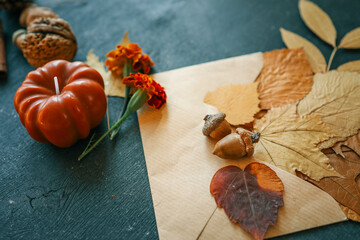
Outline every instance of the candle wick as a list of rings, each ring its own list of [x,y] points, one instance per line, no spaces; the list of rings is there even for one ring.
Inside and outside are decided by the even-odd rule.
[[[54,83],[55,87],[56,95],[59,95],[60,94],[59,85],[58,79],[55,75],[54,79]]]

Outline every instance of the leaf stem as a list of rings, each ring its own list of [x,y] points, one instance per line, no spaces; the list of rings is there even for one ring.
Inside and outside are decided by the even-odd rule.
[[[148,99],[147,91],[140,89],[138,89],[134,94],[130,100],[127,107],[125,112],[121,118],[117,121],[116,121],[114,125],[99,138],[95,143],[90,146],[90,142],[83,152],[78,158],[79,161],[83,158],[97,146],[102,140],[107,135],[112,131],[117,128],[121,126],[124,121],[133,113],[135,112],[145,104]]]
[[[337,46],[336,48],[335,46],[330,56],[327,68],[327,73],[330,69],[330,67],[332,63],[334,57],[337,50]]]
[[[127,112],[107,131],[93,144],[85,149],[81,155],[78,158],[79,161],[83,158],[97,146],[104,138],[107,135],[113,130],[117,127],[121,125],[126,118],[131,114],[128,110]]]
[[[201,231],[197,237],[196,240],[200,239],[201,236],[208,224],[213,216],[217,209],[217,206],[216,206],[212,213],[203,227]]]
[[[258,141],[260,137],[260,133],[255,131],[253,135],[251,137],[252,142],[254,143],[258,142]]]

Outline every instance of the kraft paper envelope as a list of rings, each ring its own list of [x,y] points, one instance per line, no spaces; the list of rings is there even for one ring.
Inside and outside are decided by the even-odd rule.
[[[225,86],[231,84],[247,84],[253,82],[261,71],[263,63],[262,52],[253,54],[212,62],[156,74],[152,77],[165,87],[168,98],[167,103],[161,110],[155,110],[145,106],[138,114],[140,127],[158,229],[160,239],[252,239],[252,236],[230,221],[223,210],[216,207],[216,203],[210,193],[209,188],[212,177],[218,169],[231,164],[243,167],[254,159],[245,159],[234,161],[226,161],[211,154],[214,144],[202,134],[203,119],[206,114],[217,112],[214,108],[203,103],[204,96],[209,91],[213,91],[220,86]],[[276,225],[269,228],[266,237],[272,237],[345,220],[346,218],[336,201],[323,191],[301,179],[276,167],[269,165],[283,181],[285,187],[284,196],[284,206],[279,209],[278,221]]]

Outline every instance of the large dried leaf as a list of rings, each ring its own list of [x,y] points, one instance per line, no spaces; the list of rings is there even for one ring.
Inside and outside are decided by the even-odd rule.
[[[122,83],[122,78],[121,76],[105,70],[105,66],[103,62],[99,61],[99,57],[95,55],[92,50],[90,50],[87,57],[87,61],[86,63],[91,67],[98,71],[102,76],[104,81],[105,87],[105,92],[107,96],[111,96],[124,97],[125,95],[125,90],[126,86]],[[130,42],[128,34],[128,32],[126,31],[119,45],[128,46]]]
[[[112,73],[105,70],[105,66],[103,62],[99,61],[99,58],[90,50],[88,54],[86,63],[91,67],[98,71],[101,75],[103,77],[105,88],[105,92],[107,96],[113,96],[124,97],[125,95],[125,90],[126,86],[122,83],[122,78]]]
[[[311,89],[313,81],[313,76],[310,64],[303,49],[286,49],[276,50],[264,53],[264,66],[259,76],[256,81],[259,82],[258,90],[260,101],[260,109],[268,109],[295,102],[303,98]]]
[[[354,29],[345,35],[342,39],[340,43],[339,48],[355,49],[359,49],[360,47],[360,27]]]
[[[303,20],[309,29],[313,32],[321,39],[332,46],[336,48],[336,34],[337,36],[336,30],[330,18],[324,11],[311,1],[303,0],[299,0],[299,6],[300,14]]]
[[[356,60],[358,61],[354,61],[348,62],[339,66],[337,69],[339,71],[343,71],[356,72],[360,73],[360,60]]]
[[[285,44],[289,49],[304,48],[307,57],[313,72],[316,73],[321,73],[326,72],[326,67],[327,65],[324,57],[320,50],[313,44],[309,41],[299,35],[281,28],[280,29],[282,39]]]
[[[214,197],[218,207],[222,207],[230,219],[235,223],[239,223],[242,228],[249,232],[257,239],[263,239],[268,227],[275,224],[277,220],[278,208],[283,206],[283,197],[282,192],[284,188],[283,184],[280,179],[272,169],[263,164],[255,162],[247,165],[243,172],[238,166],[229,166],[222,168],[216,172],[212,179],[210,186],[210,192]]]
[[[314,84],[312,89],[308,95],[304,99],[299,102],[297,110],[299,115],[317,115],[321,116],[323,122],[329,126],[336,133],[334,138],[332,138],[318,145],[322,149],[329,148],[335,143],[339,141],[345,140],[346,137],[351,136],[357,133],[360,127],[360,74],[352,72],[342,72],[332,71],[324,74],[316,74],[314,77]]]
[[[332,147],[335,152],[343,157],[345,157],[342,151],[341,147],[343,146],[347,146],[352,149],[360,156],[360,132],[358,132],[358,133],[348,138],[347,139],[346,141],[342,141],[337,143]]]
[[[241,85],[231,85],[220,87],[213,92],[208,92],[205,97],[204,102],[211,105],[215,106],[219,111],[226,114],[226,119],[230,124],[234,125],[238,125],[248,123],[253,121],[255,114],[260,110],[258,106],[259,105],[258,92],[257,94],[258,83],[251,83],[253,84]]]
[[[300,116],[296,114],[296,105],[292,104],[276,108],[270,110],[266,116],[259,120],[255,120],[255,124],[254,129],[260,133],[260,140],[255,146],[254,158],[268,162],[293,174],[299,171],[314,179],[318,180],[326,176],[340,176],[329,164],[329,159],[315,146],[320,142],[324,141],[333,135],[330,129],[321,121],[319,116]]]
[[[360,183],[357,178],[360,173],[360,157],[355,152],[351,151],[352,152],[344,152],[345,159],[335,154],[328,154],[329,160],[330,158],[330,163],[338,172],[345,177],[326,177],[317,182],[311,179],[308,180],[328,193],[336,200],[343,205],[360,214]]]

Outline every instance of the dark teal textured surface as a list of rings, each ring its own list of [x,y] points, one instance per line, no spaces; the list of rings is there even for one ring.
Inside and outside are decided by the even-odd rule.
[[[76,159],[84,148],[88,140],[79,141],[73,148],[60,149],[50,145],[38,143],[31,139],[22,125],[13,106],[13,98],[16,90],[21,84],[27,73],[33,69],[22,56],[21,52],[11,43],[11,34],[20,27],[17,14],[0,12],[5,32],[8,67],[8,78],[0,82],[0,239],[157,239],[158,235],[137,118],[135,114],[126,121],[116,141],[105,140],[90,156],[80,163]],[[298,33],[318,46],[328,60],[332,49],[321,41],[305,26],[300,17],[296,0],[159,0],[153,1],[137,0],[109,1],[90,0],[56,3],[57,1],[38,1],[39,4],[46,4],[69,22],[78,39],[78,50],[75,60],[85,61],[87,53],[91,48],[104,61],[104,55],[120,41],[125,31],[128,30],[132,41],[137,43],[149,54],[156,64],[154,71],[158,72],[259,51],[267,51],[284,47],[279,31],[280,27]],[[313,0],[331,16],[338,33],[338,42],[348,31],[360,26],[360,1]],[[276,238],[282,239],[360,239],[360,224],[352,222],[344,222]],[[334,67],[351,60],[360,59],[360,51],[339,50],[333,62]],[[109,98],[109,109],[112,119],[116,118],[122,106],[122,99]],[[107,128],[104,122],[92,132],[100,134]]]

